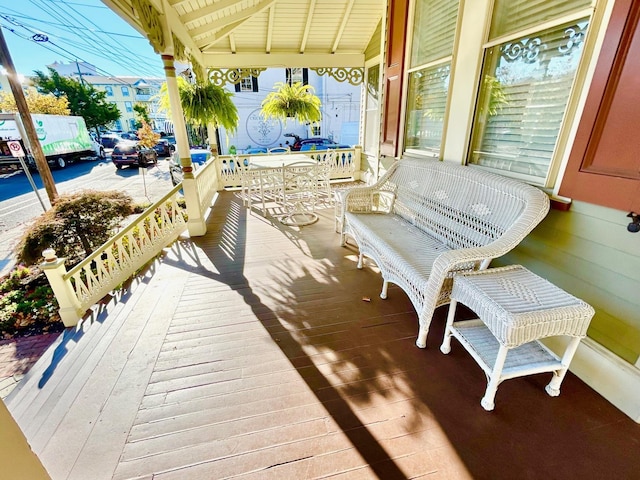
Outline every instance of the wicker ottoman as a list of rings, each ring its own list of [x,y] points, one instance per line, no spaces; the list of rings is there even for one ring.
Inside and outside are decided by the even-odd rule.
[[[456,337],[485,372],[488,378],[488,385],[481,404],[485,410],[493,410],[495,396],[498,386],[503,380],[543,372],[553,372],[553,378],[545,388],[550,397],[559,395],[561,385],[581,338],[585,336],[594,311],[591,306],[531,272],[518,265],[462,274],[455,276],[446,328],[441,350],[445,354],[450,352],[451,336]],[[536,340],[557,335],[573,336],[561,359]],[[457,301],[463,303],[478,315],[478,319],[454,322]]]

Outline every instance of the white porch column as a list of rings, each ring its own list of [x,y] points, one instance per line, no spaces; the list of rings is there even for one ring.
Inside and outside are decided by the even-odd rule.
[[[47,278],[55,296],[59,306],[59,314],[63,322],[65,327],[73,327],[77,324],[83,313],[78,299],[70,283],[65,281],[64,277],[67,273],[64,261],[64,258],[58,258],[53,249],[47,249],[42,253],[45,261],[39,265]]]
[[[177,150],[183,172],[183,188],[188,216],[188,231],[191,236],[203,236],[206,232],[206,225],[203,216],[203,212],[200,211],[200,200],[196,182],[193,173],[193,168],[189,150],[189,144],[187,132],[177,84],[175,67],[174,66],[174,57],[171,55],[162,55],[167,85],[171,108],[171,113]]]

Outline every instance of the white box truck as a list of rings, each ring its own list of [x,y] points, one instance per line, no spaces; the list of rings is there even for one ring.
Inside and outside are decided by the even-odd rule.
[[[84,119],[78,116],[49,115],[45,114],[31,114],[32,120],[44,154],[49,164],[58,168],[63,168],[68,164],[80,160],[94,160],[98,158],[105,158],[104,148],[89,134]],[[23,130],[19,114],[0,114],[0,169],[5,171],[21,169],[18,159],[12,156],[7,144],[7,141],[20,140],[27,155],[26,161],[30,169],[35,169],[35,163],[27,143],[23,141],[21,133]]]

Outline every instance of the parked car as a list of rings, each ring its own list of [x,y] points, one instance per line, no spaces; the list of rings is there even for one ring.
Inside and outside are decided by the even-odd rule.
[[[171,156],[175,150],[175,146],[173,145],[166,139],[161,138],[156,144],[153,148],[156,152],[158,156],[164,157]]]
[[[208,149],[190,148],[190,154],[194,170],[208,161],[211,157],[211,153]],[[175,186],[182,182],[183,178],[183,173],[178,153],[174,153],[172,159],[172,163],[170,167],[170,172],[172,183]]]
[[[139,140],[139,138],[136,133],[132,132],[124,132],[126,133],[122,133],[121,136],[123,139],[130,140],[135,140],[135,141]]]
[[[131,166],[135,165],[139,167],[145,167],[150,164],[157,165],[157,152],[152,148],[146,148],[134,141],[122,141],[116,145],[111,156],[113,162],[117,169],[120,169],[124,166]]]
[[[334,149],[345,148],[352,148],[348,145],[339,144],[327,138],[315,137],[316,138],[305,139],[300,142],[300,147],[299,151],[320,150]]]
[[[116,134],[103,134],[100,139],[100,141],[101,145],[105,148],[113,148],[115,147],[117,143],[121,142],[123,139],[120,135]]]

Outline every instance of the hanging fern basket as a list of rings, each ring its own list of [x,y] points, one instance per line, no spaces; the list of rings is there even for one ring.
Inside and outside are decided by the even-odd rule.
[[[266,118],[270,118],[282,120],[286,123],[290,119],[294,119],[301,123],[316,123],[320,121],[321,117],[321,104],[320,100],[314,93],[314,87],[297,82],[292,85],[281,82],[277,82],[274,86],[276,90],[268,94],[263,101],[261,105],[261,114]]]

